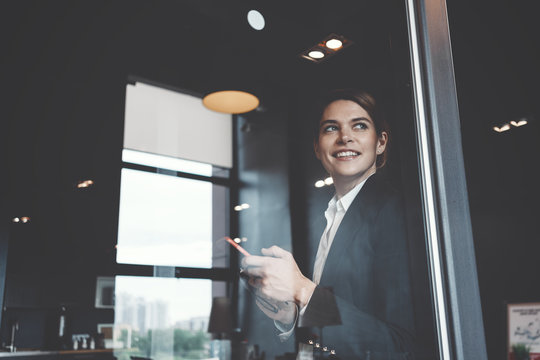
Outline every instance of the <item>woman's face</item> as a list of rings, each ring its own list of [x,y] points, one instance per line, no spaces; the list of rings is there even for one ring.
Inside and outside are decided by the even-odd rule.
[[[338,100],[329,104],[324,111],[320,120],[318,140],[315,144],[315,152],[317,157],[333,179],[336,186],[345,185],[349,190],[375,172],[377,155],[384,152],[388,135],[384,131],[378,137],[373,121],[365,110],[355,102],[348,100]]]

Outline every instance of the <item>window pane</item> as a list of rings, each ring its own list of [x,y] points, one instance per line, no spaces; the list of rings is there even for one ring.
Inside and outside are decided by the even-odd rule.
[[[126,149],[124,149],[122,153],[122,160],[126,162],[143,165],[159,168],[206,176],[210,177],[213,173],[212,165],[198,162],[191,161],[170,157],[148,153]]]
[[[225,288],[222,283],[209,280],[120,276],[116,277],[115,292],[116,300],[113,344],[115,348],[115,354],[120,360],[128,359],[132,356],[148,357],[154,359],[171,359],[175,358],[190,359],[208,358],[210,337],[207,331],[213,296],[223,296]]]
[[[211,268],[212,264],[212,183],[128,169],[122,169],[118,239],[117,262],[121,263]]]

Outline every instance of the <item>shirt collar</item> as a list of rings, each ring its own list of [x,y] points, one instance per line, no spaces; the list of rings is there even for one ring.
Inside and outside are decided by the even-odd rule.
[[[369,177],[358,184],[347,193],[338,200],[336,195],[334,195],[328,204],[328,209],[335,207],[339,210],[342,210],[346,212],[358,194]]]

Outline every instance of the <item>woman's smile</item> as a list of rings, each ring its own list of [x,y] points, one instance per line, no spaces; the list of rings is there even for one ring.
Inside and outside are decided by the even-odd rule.
[[[315,150],[317,157],[333,179],[338,194],[345,192],[364,180],[376,171],[376,165],[377,155],[383,152],[386,144],[387,134],[383,132],[381,136],[377,135],[375,125],[366,110],[356,103],[349,100],[338,100],[329,104],[324,111],[319,124],[319,133],[318,140],[315,144]]]

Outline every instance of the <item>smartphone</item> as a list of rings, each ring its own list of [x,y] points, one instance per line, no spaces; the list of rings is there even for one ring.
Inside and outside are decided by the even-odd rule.
[[[225,240],[231,244],[234,247],[241,253],[246,256],[250,256],[250,253],[247,251],[237,243],[233,241],[230,237],[225,237]]]

